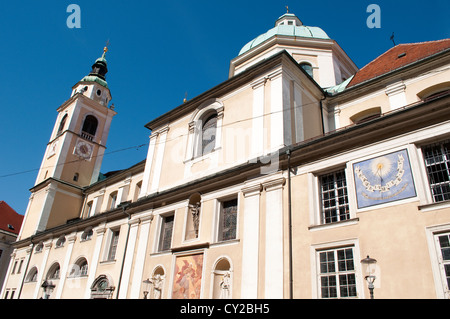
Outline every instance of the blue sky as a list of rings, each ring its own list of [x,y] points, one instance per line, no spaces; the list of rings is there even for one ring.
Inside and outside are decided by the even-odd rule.
[[[57,114],[56,110],[70,95],[72,86],[89,73],[92,64],[101,54],[106,41],[110,41],[107,79],[118,115],[113,119],[101,172],[126,168],[146,158],[147,147],[132,147],[148,143],[149,131],[143,126],[149,121],[181,104],[186,93],[192,98],[226,80],[228,76],[229,63],[246,43],[274,26],[276,19],[286,12],[285,5],[307,25],[320,27],[339,44],[360,68],[393,46],[389,38],[394,31],[396,44],[436,40],[450,37],[450,24],[448,18],[450,4],[449,0],[407,1],[302,1],[298,0],[218,1],[195,0],[191,1],[91,1],[78,0],[64,1],[18,1],[2,1],[0,12],[0,144],[2,149],[0,159],[0,200],[4,200],[19,213],[24,215],[30,194],[29,190],[34,184]],[[366,10],[371,3],[379,5],[381,12],[381,28],[368,28],[366,22],[369,15]],[[66,12],[69,4],[78,4],[81,10],[81,28],[68,28],[66,22],[70,14]]]

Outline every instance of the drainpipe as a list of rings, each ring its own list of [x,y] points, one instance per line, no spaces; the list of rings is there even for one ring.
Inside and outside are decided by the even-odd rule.
[[[291,197],[291,151],[289,148],[286,152],[288,159],[288,212],[289,242],[289,292],[290,299],[293,299],[293,260],[292,237],[292,220]]]
[[[116,298],[117,299],[119,298],[119,294],[122,278],[123,273],[124,265],[127,249],[131,225],[128,223],[128,227],[126,239],[124,252],[121,267],[118,284]],[[122,208],[122,212],[128,216],[128,221],[131,219],[131,214],[127,213],[126,210],[130,205],[131,201],[121,203],[117,206]]]
[[[17,299],[20,299],[21,293],[23,288],[24,282],[26,279],[27,274],[29,265],[31,260],[34,249],[35,243],[33,242],[34,236],[31,236],[30,238],[31,244],[31,248],[30,255],[27,262],[25,269],[24,274],[20,287],[18,294]]]
[[[326,99],[326,98],[325,94],[324,97],[319,101],[320,103],[320,110],[322,125],[322,134],[325,134],[324,116],[323,112],[323,108],[322,101]]]

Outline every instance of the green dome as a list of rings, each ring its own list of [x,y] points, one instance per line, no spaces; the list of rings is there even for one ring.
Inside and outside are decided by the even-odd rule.
[[[313,27],[302,25],[297,25],[277,24],[275,27],[262,34],[246,44],[240,51],[239,54],[240,55],[276,36],[287,36],[296,37],[311,38],[326,39],[330,39],[326,33],[322,29],[318,27]],[[276,21],[281,21],[287,18],[294,18],[299,19],[292,14],[285,14]]]

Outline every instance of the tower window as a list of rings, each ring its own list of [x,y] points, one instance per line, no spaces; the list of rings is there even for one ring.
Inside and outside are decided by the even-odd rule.
[[[304,62],[305,63],[301,63],[300,66],[304,71],[306,71],[307,74],[313,78],[313,69],[311,64]]]
[[[79,173],[75,173],[73,177],[73,181],[76,181],[74,182],[78,181],[79,177]]]
[[[66,120],[67,120],[68,115],[66,114],[65,114],[60,123],[58,130],[57,135],[61,134],[64,128]]]
[[[88,139],[88,140],[92,140],[96,133],[98,125],[98,121],[94,116],[90,115],[87,115],[85,119],[82,128],[82,137]]]

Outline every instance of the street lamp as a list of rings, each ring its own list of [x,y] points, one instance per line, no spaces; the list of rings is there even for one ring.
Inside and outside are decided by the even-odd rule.
[[[144,295],[144,299],[147,299],[147,297],[149,293],[151,288],[152,282],[150,279],[147,279],[143,281],[144,287],[144,292],[143,290]]]
[[[374,294],[373,292],[374,288],[374,284],[373,284],[376,278],[374,274],[375,270],[375,266],[377,262],[377,260],[368,256],[366,258],[361,260],[361,263],[366,266],[364,270],[365,276],[366,274],[365,279],[368,283],[368,288],[370,292],[370,298],[374,300]]]
[[[44,299],[49,299],[49,298],[55,287],[55,284],[54,286],[50,280],[50,282],[46,280],[45,280],[43,284],[40,286],[43,288],[44,292]]]

